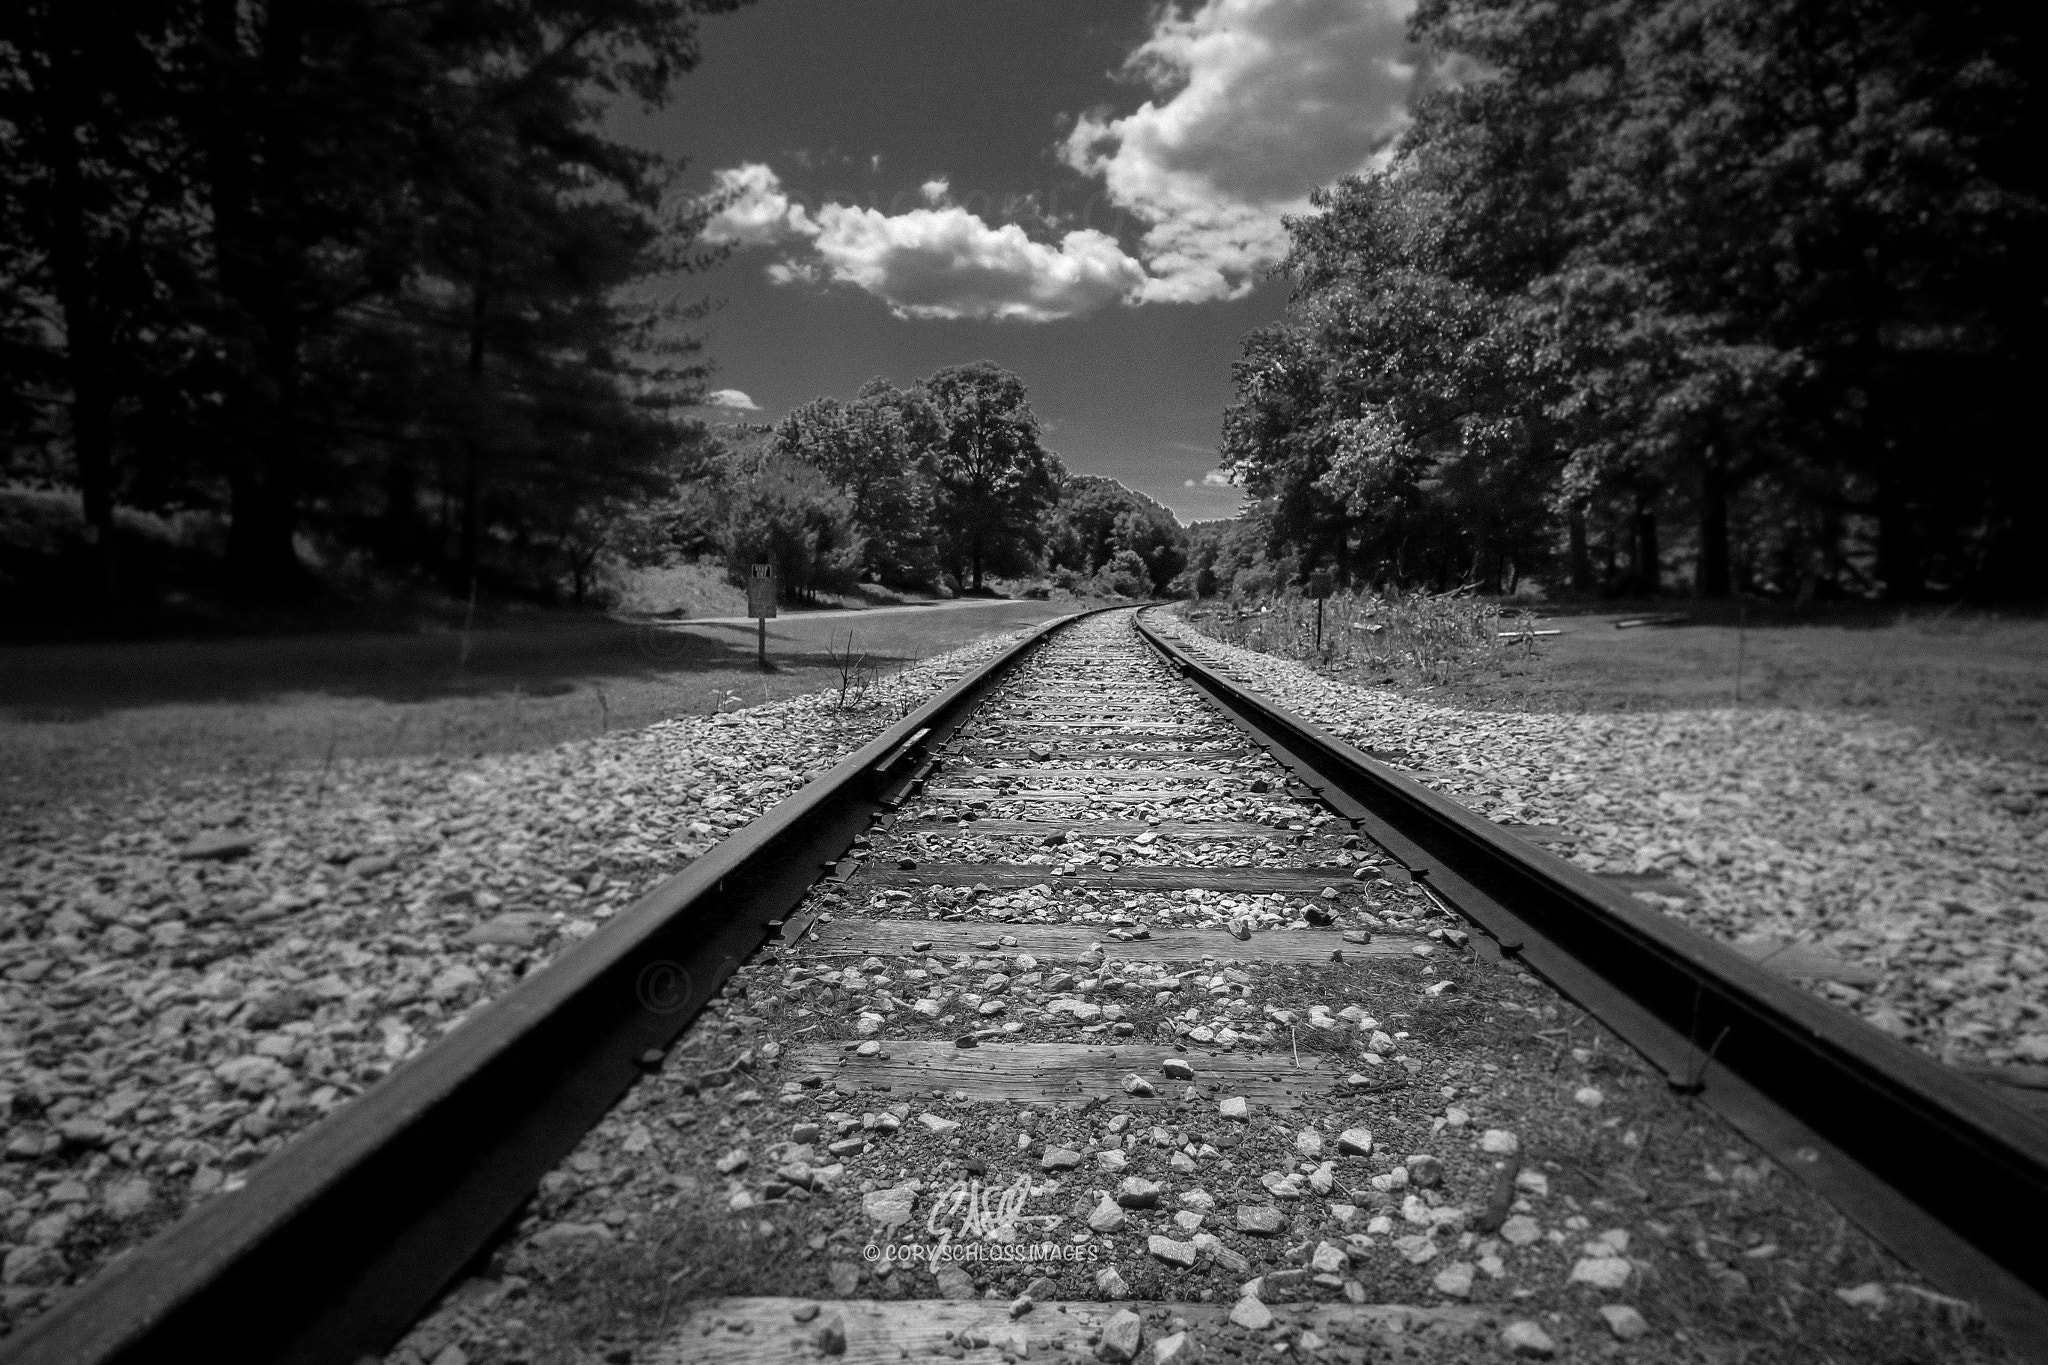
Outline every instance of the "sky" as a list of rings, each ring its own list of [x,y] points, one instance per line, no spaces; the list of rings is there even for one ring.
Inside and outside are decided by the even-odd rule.
[[[1243,334],[1282,315],[1288,286],[1269,274],[1287,249],[1281,215],[1306,211],[1308,190],[1381,162],[1405,118],[1417,63],[1404,37],[1408,0],[1191,0],[1174,8],[1124,0],[764,0],[702,22],[703,61],[659,111],[616,110],[615,131],[636,144],[688,160],[685,185],[722,205],[706,233],[730,255],[701,281],[720,306],[703,324],[723,410],[766,422],[819,395],[848,397],[873,376],[905,384],[948,365],[989,358],[1021,376],[1047,443],[1073,471],[1107,475],[1164,503],[1184,521],[1233,516],[1241,496],[1217,470],[1216,445]]]

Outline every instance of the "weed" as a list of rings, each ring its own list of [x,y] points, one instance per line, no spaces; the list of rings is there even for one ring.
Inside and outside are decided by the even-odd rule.
[[[1359,671],[1376,680],[1440,686],[1530,650],[1532,641],[1502,638],[1499,604],[1474,598],[1464,589],[1434,594],[1397,588],[1332,596],[1321,606],[1322,628],[1318,631],[1318,603],[1290,593],[1256,605],[1226,604],[1211,610],[1187,610],[1183,616],[1196,628],[1225,643],[1341,671]]]

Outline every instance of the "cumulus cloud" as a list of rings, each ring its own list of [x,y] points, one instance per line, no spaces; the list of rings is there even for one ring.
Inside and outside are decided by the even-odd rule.
[[[1209,471],[1198,481],[1192,479],[1184,481],[1184,487],[1192,488],[1199,487],[1233,487],[1233,480],[1230,475],[1221,469]]]
[[[806,210],[787,197],[774,170],[762,163],[748,163],[715,171],[708,201],[718,207],[704,229],[703,237],[713,243],[744,247],[770,245],[815,231]]]
[[[926,183],[922,193],[933,206],[895,214],[830,202],[812,212],[791,201],[769,166],[752,163],[715,173],[713,193],[721,205],[705,233],[712,241],[744,246],[785,246],[793,253],[767,267],[776,284],[849,284],[881,298],[901,317],[951,319],[995,319],[1042,322],[1079,315],[1135,294],[1146,285],[1145,270],[1107,234],[1089,228],[1068,233],[1055,243],[1034,241],[1016,224],[992,226],[962,207],[942,204],[949,185],[942,179]]]
[[[759,405],[746,393],[737,389],[720,389],[707,395],[703,403],[708,406],[751,412],[760,410]]]
[[[849,206],[827,205],[817,215],[820,230],[812,242],[832,280],[853,285],[886,300],[899,315],[924,318],[1006,319],[1041,322],[1083,314],[1133,293],[1145,285],[1145,272],[1109,235],[1090,229],[1068,232],[1057,245],[1032,241],[1015,223],[993,227],[963,208],[919,209],[896,215]]]
[[[938,177],[924,183],[920,188],[920,193],[927,203],[935,206],[945,204],[951,186],[946,178]]]
[[[1068,165],[1102,179],[1112,201],[1148,224],[1140,251],[1149,274],[1141,301],[1192,302],[1241,296],[1286,253],[1281,214],[1306,211],[1308,190],[1380,162],[1404,122],[1418,61],[1404,34],[1412,0],[1205,0],[1191,12],[1170,5],[1159,13],[1150,36],[1128,57],[1125,70],[1149,83],[1154,95],[1127,117],[1083,116],[1060,149]]]

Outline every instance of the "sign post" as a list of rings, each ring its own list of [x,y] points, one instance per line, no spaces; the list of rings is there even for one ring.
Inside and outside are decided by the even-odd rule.
[[[748,583],[748,614],[757,619],[757,655],[759,667],[764,671],[769,667],[766,655],[766,620],[777,615],[777,587],[772,564],[758,563],[752,566],[752,573]]]
[[[1315,648],[1319,655],[1322,647],[1324,603],[1335,589],[1334,573],[1328,569],[1317,569],[1310,575],[1310,591],[1317,604]]]

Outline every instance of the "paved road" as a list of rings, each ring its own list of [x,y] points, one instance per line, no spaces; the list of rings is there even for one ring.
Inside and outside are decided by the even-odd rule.
[[[780,622],[851,619],[913,612],[928,613],[938,611],[980,608],[1030,606],[1035,599],[965,598],[866,608],[845,608],[791,611],[781,612],[774,620]],[[749,615],[705,618],[687,618],[671,621],[654,621],[647,624],[679,628],[708,625],[752,625],[755,619]]]

